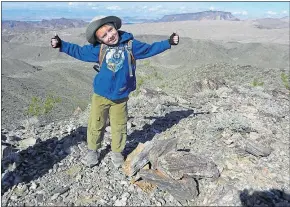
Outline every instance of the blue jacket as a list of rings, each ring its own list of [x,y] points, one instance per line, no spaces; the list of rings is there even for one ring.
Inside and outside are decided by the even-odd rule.
[[[136,85],[135,66],[132,66],[133,77],[130,77],[129,72],[127,52],[124,51],[124,46],[126,42],[132,39],[132,52],[135,60],[147,58],[158,54],[166,50],[172,48],[168,40],[165,40],[151,44],[144,43],[134,39],[133,34],[122,31],[119,31],[120,40],[117,46],[113,47],[109,47],[109,49],[106,54],[99,72],[95,77],[93,82],[94,92],[99,95],[111,100],[116,100],[128,97],[130,93],[136,89]],[[65,53],[77,59],[87,62],[98,62],[99,55],[100,49],[100,44],[94,45],[85,45],[82,47],[78,45],[67,42],[62,40],[62,45],[60,51]]]

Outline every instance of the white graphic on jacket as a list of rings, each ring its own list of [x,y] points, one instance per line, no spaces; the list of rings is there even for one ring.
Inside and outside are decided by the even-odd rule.
[[[110,48],[107,54],[106,55],[106,61],[108,69],[109,69],[114,72],[116,72],[122,68],[125,58],[124,52],[124,48],[120,48],[116,47],[117,48]]]

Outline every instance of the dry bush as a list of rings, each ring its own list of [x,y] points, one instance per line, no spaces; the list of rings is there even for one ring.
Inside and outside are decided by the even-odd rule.
[[[217,114],[212,118],[211,123],[211,128],[215,131],[224,131],[222,130],[228,129],[234,132],[242,132],[246,133],[252,131],[253,131],[252,127],[250,123],[250,120],[245,117],[241,114],[234,112],[225,112]]]

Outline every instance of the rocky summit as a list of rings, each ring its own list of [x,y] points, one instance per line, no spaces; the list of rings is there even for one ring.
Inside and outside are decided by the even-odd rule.
[[[289,120],[288,105],[289,99],[287,91],[268,91],[260,87],[229,86],[230,84],[204,80],[199,92],[186,96],[170,95],[162,90],[142,89],[139,95],[130,98],[129,103],[128,139],[124,153],[127,157],[136,149],[138,144],[173,139],[177,140],[175,152],[179,152],[180,156],[187,156],[188,162],[197,163],[202,159],[212,163],[216,166],[219,173],[214,177],[204,175],[209,172],[199,168],[187,172],[188,178],[192,178],[196,188],[196,193],[192,197],[184,195],[179,197],[172,193],[169,188],[163,188],[157,185],[147,189],[138,185],[133,181],[133,177],[125,173],[124,169],[115,169],[111,161],[110,140],[110,125],[107,126],[102,150],[100,163],[91,169],[85,166],[80,162],[87,152],[86,141],[86,123],[88,116],[89,107],[83,111],[78,111],[69,119],[41,126],[36,119],[29,119],[24,125],[12,130],[1,129],[2,149],[2,204],[9,206],[29,205],[50,206],[78,206],[88,205],[99,206],[103,205],[128,206],[146,205],[157,206],[205,205],[258,206],[290,206],[289,171]],[[166,167],[173,166],[172,159],[172,153],[160,161]],[[151,184],[146,170],[141,169],[139,180],[143,178]],[[179,180],[181,174],[171,173],[168,177]],[[188,156],[189,151],[193,156]]]

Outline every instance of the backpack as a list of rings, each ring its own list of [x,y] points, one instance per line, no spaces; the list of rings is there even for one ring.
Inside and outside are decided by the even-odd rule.
[[[131,78],[133,75],[132,68],[133,67],[131,66],[136,64],[136,61],[133,55],[132,50],[132,44],[133,40],[129,40],[125,45],[124,47],[127,53],[128,59],[129,70],[130,76]],[[101,67],[106,53],[109,47],[108,46],[108,45],[102,43],[100,49],[99,58],[99,62],[95,65],[92,67],[98,72],[100,72]]]

